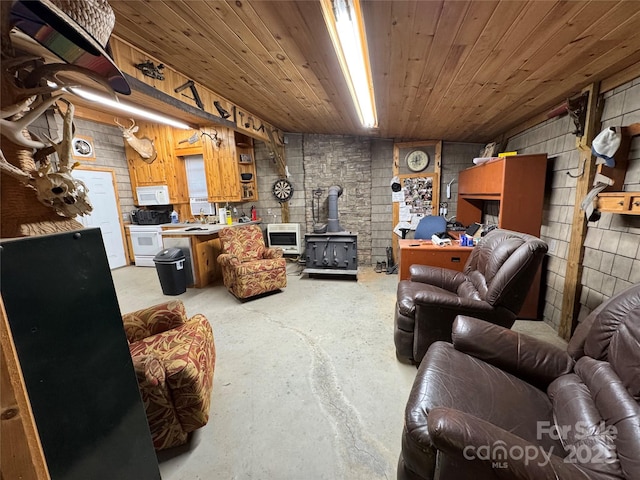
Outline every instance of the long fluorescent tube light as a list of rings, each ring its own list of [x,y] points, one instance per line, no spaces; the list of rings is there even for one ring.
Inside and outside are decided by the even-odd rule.
[[[363,18],[359,0],[321,0],[324,18],[345,79],[362,125],[372,128],[377,126],[377,118],[373,85]]]
[[[185,123],[184,123],[162,115],[151,112],[129,104],[114,100],[110,98],[90,92],[86,90],[76,87],[67,89],[72,93],[87,100],[98,103],[116,110],[122,111],[133,115],[142,117],[148,120],[172,126],[176,128],[188,130],[193,128]]]

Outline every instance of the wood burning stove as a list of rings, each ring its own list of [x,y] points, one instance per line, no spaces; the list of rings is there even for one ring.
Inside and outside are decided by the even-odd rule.
[[[330,274],[357,275],[357,233],[347,232],[334,232],[336,233],[314,234],[305,234],[306,250],[306,267],[302,273],[317,274]]]
[[[332,274],[357,276],[357,233],[344,231],[340,225],[338,218],[337,201],[343,190],[340,186],[333,186],[329,188],[328,201],[328,221],[326,233],[305,234],[306,250],[305,254],[306,266],[302,273],[313,274]]]

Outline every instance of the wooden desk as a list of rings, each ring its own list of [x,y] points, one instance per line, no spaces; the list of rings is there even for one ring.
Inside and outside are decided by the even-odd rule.
[[[409,268],[411,264],[419,264],[447,268],[461,272],[474,247],[459,246],[455,242],[451,245],[447,246],[439,246],[435,245],[430,241],[424,240],[402,239],[398,240],[400,249],[400,280],[410,279]]]

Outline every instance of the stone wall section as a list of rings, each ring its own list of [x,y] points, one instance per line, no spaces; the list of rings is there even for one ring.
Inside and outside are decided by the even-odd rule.
[[[358,265],[371,265],[371,142],[369,138],[359,137],[311,134],[303,137],[304,175],[305,200],[310,205],[314,190],[321,189],[319,219],[321,224],[327,223],[328,213],[328,188],[334,185],[342,186],[343,192],[338,199],[338,221],[345,231],[356,232],[358,236]],[[306,232],[313,232],[313,222],[311,208],[306,208]]]

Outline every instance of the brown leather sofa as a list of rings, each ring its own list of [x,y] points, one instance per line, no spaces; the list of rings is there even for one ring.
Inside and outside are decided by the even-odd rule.
[[[581,322],[565,351],[546,343],[490,323],[469,317],[459,316],[453,325],[453,344],[438,341],[430,347],[420,366],[408,401],[397,476],[399,480],[438,479],[563,479],[640,479],[640,283],[606,301]]]
[[[457,314],[468,315],[510,328],[523,304],[532,282],[547,251],[546,243],[534,236],[502,229],[495,229],[482,238],[469,257],[462,272],[423,265],[412,265],[410,269],[411,279],[400,281],[397,290],[394,337],[397,358],[402,362],[419,364],[431,343],[439,340],[450,341],[452,324]]]

